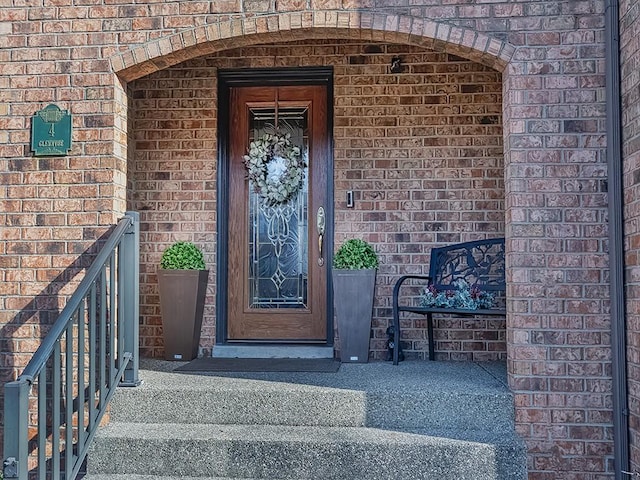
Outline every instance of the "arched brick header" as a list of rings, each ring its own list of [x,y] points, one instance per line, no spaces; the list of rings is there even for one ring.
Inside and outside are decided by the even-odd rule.
[[[111,57],[112,70],[127,82],[193,58],[227,49],[276,41],[288,41],[306,39],[321,39],[330,36],[338,38],[353,38],[419,46],[437,51],[445,51],[491,67],[502,72],[513,56],[516,48],[503,41],[469,29],[423,18],[383,13],[372,13],[352,11],[317,11],[313,12],[291,12],[260,16],[234,19],[198,27],[152,41]]]

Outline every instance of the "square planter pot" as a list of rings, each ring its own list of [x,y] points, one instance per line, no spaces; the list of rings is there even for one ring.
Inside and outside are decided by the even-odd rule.
[[[159,269],[157,272],[159,289],[166,360],[175,360],[188,361],[197,357],[201,330],[208,277],[209,270],[167,270]]]
[[[336,312],[338,333],[340,344],[340,357],[342,363],[368,363],[368,358],[376,274],[376,269],[351,270],[333,269],[334,304]]]

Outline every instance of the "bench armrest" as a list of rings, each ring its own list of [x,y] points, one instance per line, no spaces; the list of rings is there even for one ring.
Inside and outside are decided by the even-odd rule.
[[[415,280],[422,280],[428,283],[431,279],[431,276],[417,275],[404,275],[399,278],[396,282],[394,286],[393,293],[393,304],[398,306],[398,301],[400,289],[406,280],[412,279]]]
[[[395,346],[393,354],[393,364],[397,366],[399,359],[400,332],[399,317],[399,294],[401,286],[408,280],[420,280],[427,283],[431,280],[431,276],[417,275],[404,275],[397,280],[394,286],[392,300],[394,335],[394,344]]]

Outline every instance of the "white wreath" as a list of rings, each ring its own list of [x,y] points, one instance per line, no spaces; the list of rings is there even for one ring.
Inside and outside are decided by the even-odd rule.
[[[243,156],[248,177],[253,183],[254,189],[259,196],[264,199],[268,206],[272,206],[285,203],[295,196],[303,184],[305,163],[301,156],[300,148],[291,143],[290,134],[279,135],[268,133],[250,143],[248,155]]]

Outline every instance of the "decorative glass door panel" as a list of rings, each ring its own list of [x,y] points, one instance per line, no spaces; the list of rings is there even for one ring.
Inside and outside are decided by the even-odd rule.
[[[326,209],[327,183],[327,129],[326,88],[322,86],[289,86],[285,87],[234,87],[230,93],[230,116],[229,169],[228,296],[227,341],[304,342],[318,343],[327,341],[326,295],[327,281],[323,255],[324,227],[319,229],[318,215]],[[256,179],[250,178],[244,156],[250,154],[252,142],[265,138],[265,134],[288,136],[291,146],[299,149],[298,159],[302,159],[302,180],[292,189],[282,179],[293,171],[285,167],[277,147],[268,157],[253,156],[258,159],[267,158],[261,165],[263,176]],[[285,187],[286,201],[274,201],[271,197],[265,198],[265,183],[277,178],[276,189]]]
[[[307,309],[308,294],[308,167],[304,167],[302,186],[290,200],[282,204],[270,205],[257,193],[255,183],[249,180],[249,274],[248,278],[249,300],[248,308],[292,309]],[[274,108],[250,108],[250,140],[261,137],[265,134],[290,134],[292,144],[299,147],[304,163],[308,166],[307,108],[293,108],[279,109],[277,113]]]

